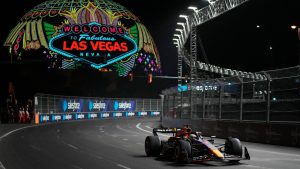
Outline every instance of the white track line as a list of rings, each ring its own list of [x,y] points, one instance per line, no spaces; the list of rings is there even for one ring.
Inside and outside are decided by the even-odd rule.
[[[136,129],[137,128],[142,131],[149,133],[151,133],[151,134],[154,132],[146,130],[145,130],[140,127],[141,123],[139,123],[136,125]],[[169,135],[161,134],[159,133],[160,136],[169,137],[171,136]]]
[[[242,165],[245,167],[257,169],[276,169],[274,168],[270,168],[261,166],[251,165]]]
[[[78,150],[79,148],[70,144],[67,144],[68,146],[74,149]]]
[[[300,157],[300,155],[298,154],[285,153],[272,151],[264,150],[257,149],[253,148],[249,149],[252,151],[256,151],[266,153],[279,155],[288,156],[294,156],[292,157],[296,156]]]
[[[84,169],[80,167],[75,165],[72,165],[73,168],[80,169]]]
[[[116,128],[128,133],[130,133],[136,135],[137,134],[142,135],[146,135],[148,134],[142,133],[138,133],[132,130],[128,130],[123,128],[118,125],[117,124]],[[152,133],[152,132],[151,131],[151,133]]]
[[[40,151],[42,150],[36,146],[32,145],[29,146],[35,150]]]
[[[36,125],[32,125],[34,126],[25,126],[11,131],[6,133],[0,137],[0,141],[4,138],[11,134],[20,130],[26,129],[27,128],[36,127]]]
[[[128,167],[121,164],[117,164],[117,166],[125,169],[132,169]]]
[[[6,169],[2,163],[0,160],[0,169]]]
[[[153,134],[151,133],[153,132],[146,130],[145,130],[140,127],[141,123],[139,123],[136,125],[136,129],[137,128],[142,131],[149,133]]]

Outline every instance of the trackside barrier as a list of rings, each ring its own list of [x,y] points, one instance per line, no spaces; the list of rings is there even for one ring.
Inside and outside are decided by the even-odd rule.
[[[241,123],[240,121],[222,120],[193,119],[178,119],[162,118],[163,127],[181,127],[187,124],[191,125],[194,130],[201,131],[204,136],[209,136],[213,135],[219,138],[236,137],[243,141],[255,142],[267,144],[296,147],[300,148],[300,123],[282,123],[276,122],[268,124],[264,122],[252,121],[244,121]]]
[[[300,65],[297,66],[274,70],[263,71],[259,73],[264,75],[268,78],[260,80],[247,76],[239,76],[225,77],[214,79],[199,79],[192,83],[186,84],[184,89],[182,86],[176,86],[162,91],[162,126],[167,127],[179,127],[185,124],[189,124],[203,133],[207,135],[216,135],[217,137],[224,138],[230,136],[239,138],[244,141],[300,147]]]
[[[42,114],[36,113],[35,116],[35,122],[36,124],[54,122],[62,122],[69,121],[84,120],[103,119],[108,119],[127,118],[131,118],[156,117],[160,116],[160,112],[158,111],[149,112],[144,111],[146,112],[105,112],[93,113],[95,112],[89,113],[90,112],[84,113],[67,113],[47,114]]]
[[[161,115],[161,99],[130,98],[111,98],[89,97],[71,96],[53,95],[47,94],[37,93],[34,98],[34,112],[36,112],[35,119],[36,124],[42,123],[53,122],[59,122],[81,120],[101,119],[105,119],[109,118],[111,119],[124,118],[134,118],[147,117],[149,118],[159,116]]]

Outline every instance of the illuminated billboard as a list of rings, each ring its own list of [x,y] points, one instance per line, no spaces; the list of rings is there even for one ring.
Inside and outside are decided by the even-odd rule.
[[[155,44],[148,30],[140,21],[137,17],[121,5],[110,0],[76,1],[65,1],[49,0],[38,5],[24,15],[16,26],[12,30],[3,45],[10,47],[10,52],[14,60],[24,60],[28,59],[26,54],[33,50],[41,50],[40,58],[48,60],[48,69],[71,69],[90,68],[100,70],[115,71],[120,76],[127,76],[129,72],[134,72],[141,69],[146,74],[161,74],[161,69],[160,58]]]
[[[69,112],[67,113],[76,112],[99,112],[108,111],[110,112],[115,111],[119,112],[120,111],[135,111],[136,109],[136,102],[133,100],[109,100],[89,99],[90,100],[84,99],[62,99],[56,104],[58,112],[55,113],[64,113]]]

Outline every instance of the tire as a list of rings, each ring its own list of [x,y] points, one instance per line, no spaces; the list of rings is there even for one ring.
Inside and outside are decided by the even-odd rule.
[[[235,155],[242,157],[242,145],[239,139],[235,138],[232,138],[230,137],[226,139],[225,144],[225,152],[226,154]]]
[[[161,144],[160,140],[158,136],[147,136],[145,140],[145,151],[147,156],[159,156],[160,154],[161,148]]]
[[[177,163],[182,163],[186,164],[191,162],[192,161],[191,150],[191,146],[189,142],[184,140],[179,140],[177,143],[174,154],[175,157],[174,157]]]

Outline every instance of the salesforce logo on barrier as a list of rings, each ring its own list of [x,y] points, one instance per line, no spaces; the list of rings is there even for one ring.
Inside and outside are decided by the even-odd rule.
[[[72,120],[73,118],[74,117],[70,114],[64,114],[62,117],[63,122],[65,120]]]
[[[126,102],[122,101],[124,102],[114,101],[114,110],[117,111],[134,111],[135,107],[135,103],[134,101]]]
[[[75,114],[75,120],[81,119],[85,119],[85,114]]]
[[[89,113],[88,115],[88,119],[93,119],[98,117],[98,114],[96,113]]]
[[[122,117],[124,115],[120,112],[114,112],[113,115],[113,117]]]
[[[62,119],[61,115],[52,115],[52,121],[58,121]]]
[[[131,117],[135,116],[135,113],[133,112],[126,112],[125,116],[127,117]]]
[[[138,112],[138,116],[147,116],[149,114],[146,112]]]
[[[41,115],[40,118],[40,122],[45,122],[50,121],[50,116],[48,115]]]
[[[66,112],[79,112],[81,111],[81,107],[82,107],[80,102],[76,102],[75,100],[73,101],[69,101],[69,102],[66,100],[64,100],[63,103],[63,111]]]
[[[100,110],[105,111],[107,106],[106,107],[106,102],[103,102],[99,101],[101,102],[96,101],[94,102],[90,100],[89,103],[89,111],[97,110],[98,111],[102,111]]]
[[[160,115],[160,112],[151,112],[151,116],[156,116]]]
[[[116,101],[114,103],[114,110],[118,110],[119,108],[119,103],[120,102]]]
[[[106,118],[110,117],[109,113],[101,113],[100,117],[102,118]]]
[[[63,111],[65,112],[67,110],[68,106],[68,103],[65,99],[63,102]]]

